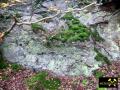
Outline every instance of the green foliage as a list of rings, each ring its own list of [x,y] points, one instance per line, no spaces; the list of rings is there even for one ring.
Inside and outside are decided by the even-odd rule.
[[[38,33],[39,30],[43,31],[44,33],[45,31],[42,26],[43,25],[41,25],[37,23],[33,23],[32,22],[31,27],[34,33]]]
[[[107,90],[107,88],[100,88],[98,86],[96,90]]]
[[[74,18],[74,17],[71,12],[69,12],[65,14],[62,18],[62,19],[71,20]]]
[[[9,80],[9,76],[5,75],[3,75],[2,78],[2,80]]]
[[[85,87],[87,84],[87,79],[84,79],[83,81],[82,79],[82,83]]]
[[[42,26],[36,23],[32,23],[31,26],[31,27],[33,30],[37,30],[42,28]]]
[[[27,84],[31,90],[32,89],[34,88],[36,90],[38,90],[35,88],[38,88],[38,89],[41,88],[42,88],[50,90],[57,90],[61,83],[59,79],[55,78],[53,78],[45,79],[48,77],[48,73],[43,71],[44,72],[41,72],[32,77],[28,78],[27,80]]]
[[[73,24],[80,24],[80,23],[79,19],[75,18],[71,20]]]
[[[6,69],[8,66],[8,64],[4,62],[0,62],[0,69]]]
[[[95,48],[94,49],[97,54],[95,58],[97,61],[102,61],[104,63],[109,64],[107,65],[111,64],[110,60],[105,56],[101,53]]]
[[[22,68],[21,65],[15,64],[16,63],[12,64],[11,63],[11,67],[13,71],[18,71]]]
[[[80,41],[84,41],[89,39],[90,34],[89,30],[85,25],[81,24],[79,20],[73,16],[71,12],[67,13],[62,17],[62,19],[66,19],[67,21],[67,22],[69,29],[67,30],[65,30],[58,34],[52,37],[48,37],[51,39],[48,39],[52,41],[53,40],[58,40],[64,42],[62,43],[67,42]]]
[[[0,52],[0,69],[4,69],[8,67],[8,66],[7,62],[6,64],[4,59],[1,51]],[[0,48],[0,50],[1,50],[1,49]]]
[[[95,70],[94,69],[93,74],[96,78],[103,77],[104,75],[104,73],[100,71]]]

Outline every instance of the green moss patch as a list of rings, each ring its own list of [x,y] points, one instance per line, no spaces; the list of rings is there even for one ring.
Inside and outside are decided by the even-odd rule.
[[[104,73],[100,71],[95,70],[94,69],[93,74],[96,78],[103,77],[104,75]]]
[[[4,62],[0,62],[0,69],[6,69],[8,66],[9,65]]]
[[[9,76],[7,75],[3,75],[2,78],[2,80],[9,80]]]
[[[44,72],[40,72],[34,76],[31,77],[26,80],[27,85],[29,86],[30,90],[34,90],[32,89],[36,90],[39,89],[37,90],[43,89],[47,90],[45,89],[52,90],[58,90],[59,86],[61,85],[61,81],[60,80],[56,78],[52,78],[48,76],[48,73],[43,71]]]
[[[94,49],[97,54],[95,57],[96,61],[100,61],[109,65],[111,64],[110,60],[105,56],[101,53],[95,48],[96,49]]]
[[[42,26],[43,25],[41,25],[37,23],[33,23],[32,22],[31,27],[34,33],[35,31],[35,33],[40,30],[42,31],[45,31]]]
[[[99,87],[95,90],[107,90],[107,88],[99,88]]]
[[[5,62],[2,52],[1,48],[0,51],[1,49],[0,54],[0,69],[6,69],[8,66],[9,65]]]
[[[18,64],[11,64],[11,66],[12,70],[16,72],[22,69],[22,66]]]
[[[49,37],[51,41],[54,40],[58,40],[64,42],[62,43],[67,42],[82,41],[88,40],[90,35],[89,28],[88,29],[85,25],[81,24],[79,20],[72,15],[72,13],[67,13],[61,18],[67,20],[66,22],[67,22],[69,29],[67,30],[65,30],[58,34],[54,36],[50,37]]]
[[[83,87],[84,86],[88,85],[87,84],[87,79],[86,79],[82,80]]]

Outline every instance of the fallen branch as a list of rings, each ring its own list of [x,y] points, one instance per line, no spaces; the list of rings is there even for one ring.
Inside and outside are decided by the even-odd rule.
[[[93,5],[95,5],[95,3],[96,2],[92,3],[82,8],[78,9],[70,9],[65,11],[57,10],[57,13],[53,16],[46,17],[34,22],[21,22],[16,24],[19,25],[23,25],[24,24],[29,25],[33,23],[36,23],[41,22],[48,19],[51,19],[57,16],[62,13],[64,13],[76,11],[81,11]]]
[[[18,21],[16,17],[14,16],[12,16],[14,20],[14,22],[12,26],[5,32],[4,31],[5,35],[3,36],[5,36],[11,32],[17,23]]]
[[[14,16],[12,16],[14,20],[14,23],[13,24],[7,31],[3,32],[0,33],[0,44],[3,40],[3,38],[11,32],[15,26],[17,22],[17,18]]]
[[[25,22],[17,23],[17,25],[23,25],[24,24],[29,25],[33,23],[36,23],[41,22],[48,19],[51,19],[57,16],[62,12],[60,11],[59,11],[53,16],[46,17],[34,22]]]

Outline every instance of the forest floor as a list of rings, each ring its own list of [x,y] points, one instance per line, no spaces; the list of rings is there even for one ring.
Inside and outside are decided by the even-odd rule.
[[[55,76],[49,71],[45,71],[49,73],[49,77],[56,77],[60,79],[61,83],[60,88],[59,86],[59,90],[108,90],[105,88],[101,89],[98,89],[99,80],[98,78],[99,76],[108,77],[116,77],[120,78],[120,62],[116,62],[118,61],[114,62],[110,65],[109,66],[105,65],[101,66],[102,67],[96,70],[94,71],[97,72],[97,73],[89,77],[81,76],[83,75],[75,77],[61,76]],[[37,74],[39,72],[33,72],[32,70],[23,68],[11,68],[11,65],[9,65],[9,67],[5,69],[1,69],[0,72],[0,90],[30,90],[27,88],[29,88],[25,82],[26,78],[31,77]],[[117,90],[117,88],[111,89],[113,88],[109,89],[111,88],[107,89],[110,90]],[[120,81],[117,82],[119,82],[118,87],[119,89],[120,87]],[[45,89],[40,89],[43,90],[47,90]]]

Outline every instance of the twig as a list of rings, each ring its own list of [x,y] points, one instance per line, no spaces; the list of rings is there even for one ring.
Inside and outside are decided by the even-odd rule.
[[[23,25],[24,24],[29,25],[33,23],[37,23],[48,19],[51,19],[57,16],[61,13],[64,13],[76,11],[81,11],[93,5],[95,5],[95,1],[94,3],[92,3],[80,9],[74,9],[63,11],[58,10],[56,14],[53,16],[46,17],[34,22],[25,22],[17,23],[17,25]]]
[[[21,25],[24,24],[29,25],[33,23],[37,23],[48,19],[51,19],[57,16],[62,12],[60,11],[58,11],[57,14],[56,14],[53,16],[46,17],[34,22],[25,22],[17,23],[17,25]]]
[[[4,37],[10,33],[13,29],[18,21],[16,17],[14,16],[12,16],[14,20],[14,21],[13,25],[6,31],[2,33],[4,33],[3,37]]]
[[[3,32],[0,33],[0,43],[2,43],[5,36],[7,35],[12,31],[16,24],[18,20],[17,20],[15,16],[12,16],[14,20],[14,23],[13,24],[7,31]]]

